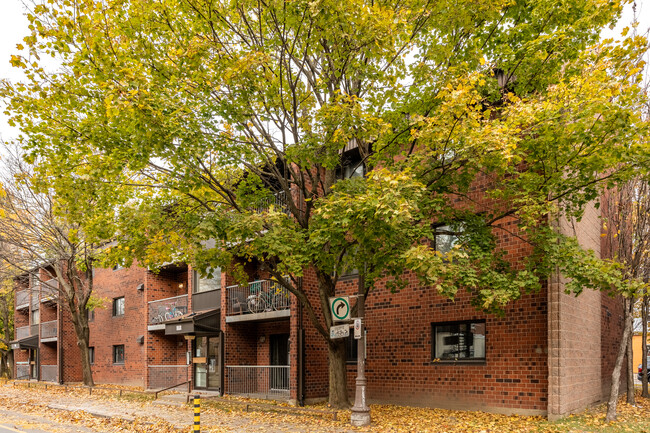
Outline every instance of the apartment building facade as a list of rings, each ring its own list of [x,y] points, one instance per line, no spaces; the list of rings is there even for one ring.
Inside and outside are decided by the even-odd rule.
[[[395,294],[379,282],[366,302],[366,370],[369,401],[513,413],[561,416],[606,398],[624,316],[619,300],[589,290],[577,297],[565,294],[561,275],[544,282],[542,291],[525,295],[507,307],[503,317],[478,312],[471,304],[469,296],[460,294],[453,302],[438,295],[432,288],[422,286],[414,276],[409,276],[409,285]],[[288,400],[301,404],[325,398],[328,392],[328,354],[325,340],[318,333],[294,296],[261,272],[254,262],[245,262],[249,283],[239,285],[232,277],[216,269],[204,278],[185,264],[169,264],[154,272],[138,266],[95,270],[95,295],[103,300],[103,305],[90,312],[90,341],[93,376],[96,383],[118,383],[157,389],[190,384],[193,389]],[[61,382],[81,382],[79,352],[69,316],[56,301],[56,283],[45,268],[17,281],[14,343],[16,378]],[[583,246],[599,251],[601,236],[597,210],[591,207],[580,223],[561,222],[559,230],[574,230]],[[529,247],[513,236],[498,239],[511,261],[530,254]],[[348,388],[353,396],[357,354],[354,338],[348,337]],[[308,269],[295,283],[316,300],[319,287],[314,273]],[[357,276],[353,274],[341,279],[336,294],[354,294],[357,289]]]

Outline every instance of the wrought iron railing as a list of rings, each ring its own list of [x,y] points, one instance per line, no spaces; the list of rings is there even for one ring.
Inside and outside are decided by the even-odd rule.
[[[30,291],[27,289],[25,289],[20,291],[16,292],[16,308],[19,309],[26,308],[29,306],[30,300]]]
[[[56,382],[57,380],[57,372],[58,370],[57,365],[41,365],[41,375],[40,379],[44,381],[52,382]]]
[[[255,366],[227,366],[227,380],[228,386],[226,390],[228,394],[234,394],[266,398],[269,397],[285,397],[289,396],[290,386],[289,376],[290,366]]]
[[[58,290],[59,284],[57,279],[51,279],[42,283],[42,287],[41,294],[41,301],[44,302],[54,300],[58,298]]]
[[[30,326],[21,326],[23,327],[19,327],[15,328],[15,336],[16,340],[19,340],[30,336]]]
[[[148,389],[161,389],[180,384],[177,388],[182,389],[188,379],[188,365],[148,365],[147,369],[149,380]]]
[[[188,313],[188,295],[179,295],[181,296],[172,297],[154,301],[150,301],[148,308],[149,319],[148,323],[151,325],[155,324],[159,324]]]
[[[253,211],[260,213],[268,212],[273,204],[273,206],[275,211],[282,212],[288,214],[290,213],[289,205],[285,191],[280,191],[270,196],[265,198],[260,201],[258,205],[254,207]]]
[[[54,338],[58,337],[57,336],[57,320],[52,320],[54,321],[43,322],[41,325],[41,339]]]
[[[235,285],[227,287],[226,292],[227,300],[226,315],[250,314],[286,310],[290,309],[290,292],[276,281],[270,280],[259,280],[243,285]]]

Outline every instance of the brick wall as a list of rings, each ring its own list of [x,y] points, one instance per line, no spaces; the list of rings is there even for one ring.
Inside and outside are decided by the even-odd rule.
[[[105,299],[105,306],[95,309],[95,319],[90,324],[90,345],[95,351],[95,362],[92,368],[95,383],[113,383],[137,386],[144,386],[146,373],[145,352],[145,345],[138,342],[138,337],[146,335],[146,305],[143,291],[136,289],[140,284],[144,283],[146,270],[134,264],[131,268],[109,269],[95,269],[95,295]],[[113,298],[124,297],[125,315],[114,317],[112,310]],[[125,353],[125,364],[113,364],[113,347],[117,345],[124,345]],[[68,362],[67,356],[63,364]]]
[[[608,345],[615,341],[615,324],[606,324],[603,319],[603,301],[607,302],[601,293],[590,290],[586,290],[578,296],[564,293],[566,280],[562,275],[553,275],[549,281],[549,309],[548,324],[549,346],[549,396],[548,415],[552,419],[574,412],[602,399],[604,386],[603,380],[607,373],[611,349]],[[601,247],[600,212],[592,204],[586,208],[581,222],[560,218],[556,225],[560,232],[577,238],[583,248],[593,250],[600,256]],[[600,329],[605,326],[606,334]],[[616,310],[615,304],[610,307]]]

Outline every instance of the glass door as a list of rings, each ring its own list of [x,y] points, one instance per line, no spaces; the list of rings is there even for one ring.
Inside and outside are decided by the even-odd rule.
[[[194,351],[193,355],[194,373],[194,388],[206,388],[207,384],[206,350],[206,337],[197,337],[194,341]]]
[[[209,337],[207,344],[207,389],[220,390],[221,388],[221,370],[220,347],[220,337]]]
[[[197,337],[194,341],[193,353],[194,375],[194,387],[204,389],[221,390],[221,370],[220,343],[221,345],[220,337]]]

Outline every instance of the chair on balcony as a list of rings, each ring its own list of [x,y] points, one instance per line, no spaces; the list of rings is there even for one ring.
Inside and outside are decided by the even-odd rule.
[[[233,314],[242,314],[248,312],[247,301],[245,294],[241,292],[237,291],[231,293],[232,310]]]

